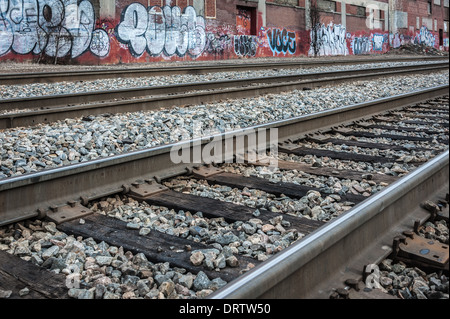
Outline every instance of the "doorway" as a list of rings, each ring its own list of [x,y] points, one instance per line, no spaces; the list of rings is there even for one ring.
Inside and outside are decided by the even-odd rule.
[[[257,35],[256,12],[256,8],[240,6],[237,6],[236,13],[236,26],[238,35]]]

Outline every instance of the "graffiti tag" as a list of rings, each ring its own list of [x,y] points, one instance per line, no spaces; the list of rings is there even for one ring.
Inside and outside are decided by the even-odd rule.
[[[288,53],[295,54],[297,45],[296,42],[296,36],[295,32],[288,31],[285,29],[281,30],[277,29],[271,29],[267,31],[267,36],[270,47],[274,55],[281,53],[285,55]]]
[[[234,36],[234,46],[236,55],[243,56],[254,56],[256,55],[257,45],[257,41],[256,36],[242,35],[238,36]]]
[[[331,24],[326,27],[322,24],[317,31],[317,41],[318,55],[320,56],[349,55],[348,49],[346,43],[346,28],[340,25],[331,25]],[[310,34],[311,40],[311,44],[309,52],[309,55],[314,55],[313,43],[312,42],[314,38],[313,31],[312,29]]]
[[[106,56],[109,52],[109,39],[105,31],[101,29],[94,29],[95,23],[95,15],[93,6],[90,1],[86,0],[79,1],[75,0],[0,0],[0,55],[4,55],[10,52],[21,54],[45,54],[52,57],[63,57],[69,55],[73,58],[78,57],[89,50],[97,56]]]
[[[197,57],[204,51],[206,44],[205,21],[203,17],[197,15],[194,7],[190,6],[186,7],[183,11],[177,6],[171,7],[167,5],[163,7],[153,6],[147,9],[141,3],[133,3],[126,7],[121,16],[121,21],[116,28],[117,39],[121,42],[127,45],[131,53],[135,56],[140,56],[146,51],[152,56],[158,56],[162,54],[169,56],[177,55],[182,57],[187,54],[193,58]]]

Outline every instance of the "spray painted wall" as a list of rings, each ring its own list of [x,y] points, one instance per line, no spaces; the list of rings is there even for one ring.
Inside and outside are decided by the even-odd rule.
[[[96,19],[91,1],[85,0],[80,1],[74,0],[0,0],[0,57],[9,53],[15,55],[45,55],[51,57],[65,57],[76,58],[87,52],[98,57],[104,57],[108,56],[110,46],[108,34],[102,29],[96,28]]]
[[[260,22],[260,12],[235,8],[235,22],[223,23],[214,17],[208,16],[208,12],[213,11],[216,15],[216,8],[211,8],[211,3],[198,11],[185,0],[176,3],[186,3],[184,7],[172,5],[172,1],[166,1],[164,6],[147,6],[148,1],[128,0],[116,1],[115,17],[98,17],[90,0],[0,0],[0,61],[12,60],[19,61],[41,61],[77,64],[108,64],[179,60],[216,60],[261,57],[285,57],[313,55],[310,31],[298,30],[291,26],[277,25],[263,27]],[[318,55],[322,56],[371,54],[382,53],[406,43],[424,44],[428,46],[438,48],[437,34],[423,27],[415,34],[398,34],[390,35],[380,30],[365,30],[349,33],[343,25],[330,23],[319,27]],[[448,50],[448,37],[443,41]]]

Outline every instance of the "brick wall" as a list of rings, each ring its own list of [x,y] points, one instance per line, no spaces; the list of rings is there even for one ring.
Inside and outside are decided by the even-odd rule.
[[[260,57],[280,57],[303,56],[311,54],[311,40],[307,12],[311,0],[255,0],[116,0],[114,7],[109,0],[65,0],[63,6],[52,0],[30,0],[26,2],[4,0],[0,10],[0,62],[9,60],[77,64],[107,64],[161,61],[238,59]],[[397,15],[404,25],[390,34],[386,30],[388,18],[384,12],[378,12],[376,17],[380,21],[380,25],[368,29],[367,10],[356,0],[346,0],[344,18],[340,1],[317,0],[321,6],[320,51],[321,55],[372,54],[385,52],[391,48],[410,43],[428,45],[448,50],[448,0],[397,0],[394,7]],[[60,19],[50,19],[44,15],[50,12]],[[19,21],[16,17],[19,12],[25,18]],[[388,0],[380,0],[386,7]],[[260,10],[265,3],[265,10]]]

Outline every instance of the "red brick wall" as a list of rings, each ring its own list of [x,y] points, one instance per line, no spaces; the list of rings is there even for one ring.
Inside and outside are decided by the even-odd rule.
[[[193,8],[193,0],[173,0],[172,4],[178,7],[162,7],[167,2],[160,0],[116,0],[115,14],[113,18],[96,16],[96,12],[90,4],[89,0],[79,2],[79,8],[87,18],[77,29],[67,25],[65,20],[57,21],[55,25],[26,25],[11,16],[21,11],[26,21],[38,21],[38,15],[42,14],[37,5],[23,10],[20,1],[3,0],[7,5],[0,6],[0,62],[9,60],[22,61],[40,61],[76,64],[110,64],[160,61],[199,60],[216,60],[261,57],[291,57],[311,54],[310,45],[310,31],[306,30],[305,11],[305,0],[294,2],[295,6],[278,5],[269,0],[266,6],[265,27],[263,23],[263,13],[257,11],[257,3],[243,0],[204,0],[204,16],[200,16]],[[396,46],[409,43],[425,43],[439,47],[439,32],[434,30],[434,19],[438,20],[437,29],[443,29],[443,18],[449,18],[442,1],[440,6],[433,5],[433,15],[426,14],[427,0],[404,0],[398,3],[398,10],[408,12],[408,26],[414,26],[413,30],[407,28],[389,36],[384,30],[367,30],[365,17],[356,17],[356,7],[347,5],[346,29],[342,25],[340,2],[338,2],[334,13],[322,12],[321,19],[321,39],[322,43],[321,54],[326,55],[349,54],[372,54],[389,51],[389,45]],[[250,15],[251,31],[245,33],[236,27],[239,22],[237,6],[247,8]],[[432,29],[416,28],[416,18],[433,18]],[[184,19],[188,19],[188,31],[177,27],[182,23],[177,12],[185,12]],[[448,32],[442,41],[448,45]],[[56,26],[60,34],[52,33]],[[167,25],[163,23],[162,17],[166,18]],[[62,36],[61,41],[57,42],[58,36]],[[40,0],[40,4],[49,0]],[[39,41],[38,36],[45,37]],[[13,32],[20,29],[24,32]]]
[[[280,21],[283,21],[282,26],[289,29],[294,30],[305,30],[305,10],[300,8],[287,7],[281,6],[271,5],[267,5],[266,22],[267,27],[280,27]]]

